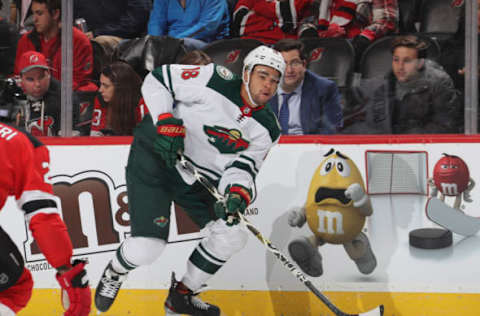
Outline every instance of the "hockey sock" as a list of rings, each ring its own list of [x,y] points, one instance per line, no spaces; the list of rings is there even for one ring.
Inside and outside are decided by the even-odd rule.
[[[165,241],[157,238],[145,237],[128,237],[117,250],[116,255],[112,261],[112,268],[119,273],[126,273],[142,265],[147,265],[153,263],[161,254],[166,245]]]
[[[183,283],[194,292],[199,289],[202,285],[226,263],[226,260],[221,259],[219,255],[207,248],[205,244],[207,244],[206,240],[202,240],[196,247],[191,255],[187,264],[187,271],[182,280]]]

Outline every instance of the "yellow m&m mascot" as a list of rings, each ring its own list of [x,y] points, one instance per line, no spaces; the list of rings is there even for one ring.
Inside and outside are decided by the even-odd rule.
[[[291,209],[288,213],[288,221],[290,226],[302,227],[307,222],[314,235],[307,237],[302,236],[290,242],[288,249],[292,258],[306,274],[313,276],[319,276],[323,274],[322,257],[317,248],[326,243],[343,245],[348,255],[356,264],[360,272],[364,274],[370,274],[375,268],[377,264],[375,256],[371,248],[368,238],[362,231],[366,216],[370,216],[373,212],[370,200],[366,193],[362,177],[357,167],[353,161],[341,153],[331,149],[317,168],[311,180],[306,203],[303,207]]]

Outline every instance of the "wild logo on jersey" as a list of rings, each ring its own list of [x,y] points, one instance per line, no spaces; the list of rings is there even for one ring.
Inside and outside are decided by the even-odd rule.
[[[242,138],[242,134],[239,130],[235,129],[229,129],[215,125],[214,127],[208,126],[204,126],[204,131],[208,138],[209,143],[218,149],[220,153],[226,154],[230,154],[239,152],[247,149],[249,145],[248,141]]]

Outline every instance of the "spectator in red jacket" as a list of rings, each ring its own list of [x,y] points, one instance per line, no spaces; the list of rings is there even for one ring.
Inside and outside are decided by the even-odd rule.
[[[15,76],[19,74],[19,58],[27,51],[37,51],[45,55],[51,68],[53,77],[60,80],[62,71],[61,66],[61,0],[33,0],[31,7],[34,23],[34,30],[23,35],[18,42],[14,72]],[[73,26],[73,90],[86,91],[92,91],[96,90],[96,85],[90,81],[93,67],[93,50],[89,39],[78,29]]]
[[[299,28],[304,17],[310,16],[311,0],[239,0],[236,5],[234,10],[231,31],[232,37],[250,38],[259,40],[267,44],[273,44],[281,39],[288,38],[296,39],[298,36]]]
[[[19,58],[20,82],[20,86],[22,89],[26,100],[21,111],[17,115],[16,125],[21,127],[34,136],[56,136],[61,135],[61,87],[60,82],[51,76],[51,72],[45,57],[41,53],[34,51],[27,51]],[[79,103],[77,93],[72,92],[73,114],[72,120],[75,122],[78,115]],[[74,135],[78,134],[78,131],[73,131]]]
[[[133,135],[133,130],[137,123],[141,121],[148,110],[141,95],[141,90],[142,80],[130,65],[124,62],[118,61],[104,67],[100,75],[100,82],[99,95],[95,98],[92,119],[90,136],[94,136],[115,135],[119,136],[126,135]]]
[[[397,0],[322,0],[318,7],[318,22],[319,36],[328,38],[341,37],[351,39],[357,55],[360,56],[369,44],[375,40],[397,30],[399,14]],[[319,0],[311,0],[315,3]]]

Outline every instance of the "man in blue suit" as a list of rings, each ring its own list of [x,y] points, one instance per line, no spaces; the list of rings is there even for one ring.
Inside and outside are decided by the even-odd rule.
[[[282,134],[287,135],[326,134],[335,134],[343,125],[343,116],[341,106],[341,98],[335,83],[325,78],[319,76],[307,69],[307,62],[304,50],[304,46],[301,41],[292,39],[284,39],[277,42],[273,48],[280,52],[284,58],[287,65],[283,79],[278,89],[277,93],[269,102],[270,107],[277,116],[281,126]]]

